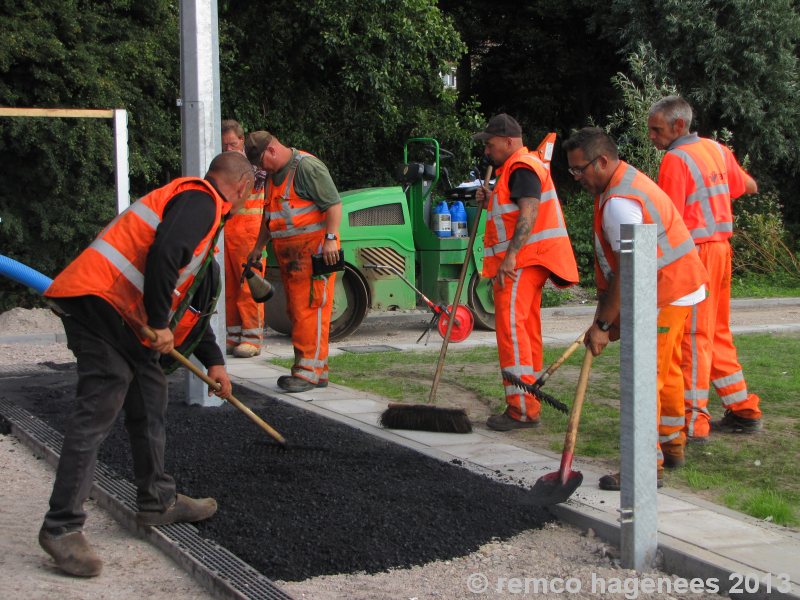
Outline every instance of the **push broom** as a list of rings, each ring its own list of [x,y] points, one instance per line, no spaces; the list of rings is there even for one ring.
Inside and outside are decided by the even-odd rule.
[[[448,408],[433,406],[442,372],[449,342],[452,334],[455,317],[447,319],[447,328],[444,336],[429,398],[430,404],[412,404],[390,403],[388,409],[381,414],[380,423],[384,428],[457,433],[468,433],[472,431],[472,425],[464,408]],[[476,236],[481,214],[482,206],[479,206],[471,226],[467,248],[450,314],[456,316],[460,299]],[[491,177],[492,166],[487,167],[485,179],[482,185],[488,194],[488,183]]]

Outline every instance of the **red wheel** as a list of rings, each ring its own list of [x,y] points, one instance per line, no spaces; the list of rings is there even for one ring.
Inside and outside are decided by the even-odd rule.
[[[456,343],[463,341],[473,332],[474,320],[473,314],[467,306],[463,305],[459,305],[455,314],[455,320],[452,327],[450,341]],[[448,313],[442,313],[438,322],[438,330],[443,339],[446,334],[449,318],[448,314],[452,311],[452,305],[447,308]]]

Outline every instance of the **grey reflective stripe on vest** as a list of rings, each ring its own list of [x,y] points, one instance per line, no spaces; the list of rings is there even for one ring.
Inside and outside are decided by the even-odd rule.
[[[144,274],[116,248],[104,240],[107,233],[118,221],[128,214],[135,214],[155,232],[161,220],[157,213],[139,199],[130,206],[113,220],[89,246],[112,264],[127,281],[143,294]]]
[[[103,239],[99,238],[91,243],[90,247],[96,251],[101,255],[120,271],[121,275],[126,279],[141,293],[143,293],[144,275],[121,253],[114,247]]]
[[[657,268],[660,269],[678,260],[690,252],[695,246],[691,237],[674,247],[671,246],[660,214],[651,198],[642,190],[633,188],[632,183],[638,170],[627,164],[625,173],[620,183],[605,192],[601,197],[600,205],[603,206],[608,199],[615,196],[640,198],[644,203],[646,209],[657,228],[657,244],[662,254],[657,260]]]
[[[302,160],[309,155],[298,153],[294,160],[293,164],[290,168],[287,178],[282,197],[281,208],[280,212],[269,212],[269,219],[283,219],[285,224],[286,229],[282,230],[270,231],[271,238],[285,238],[317,231],[325,228],[325,222],[320,222],[298,228],[294,226],[294,218],[303,215],[319,210],[316,205],[312,204],[296,208],[292,208],[290,198],[293,183],[297,168]]]
[[[606,281],[610,281],[613,271],[609,262],[605,254],[604,249],[599,236],[595,233],[594,238],[594,242],[595,254],[598,265]]]
[[[679,147],[675,147],[668,151],[679,158],[686,164],[695,186],[695,191],[687,197],[685,203],[687,207],[699,202],[706,226],[703,228],[697,228],[690,230],[693,239],[700,239],[712,236],[718,231],[725,232],[733,232],[733,223],[726,221],[717,223],[711,205],[710,198],[719,194],[730,195],[728,183],[723,183],[711,186],[706,185],[699,167],[693,157]],[[695,136],[684,136],[686,141],[684,145],[695,143],[700,140]],[[724,152],[719,144],[714,141],[714,144],[721,156],[723,165],[725,161]],[[676,145],[680,146],[680,138]]]
[[[505,229],[505,225],[502,219],[502,215],[518,212],[519,208],[515,203],[501,204],[494,202],[488,217],[495,224],[498,242],[492,246],[484,248],[485,256],[490,257],[505,252],[510,244],[510,240]],[[559,208],[556,212],[558,227],[547,229],[530,235],[524,245],[529,245],[547,239],[568,236],[567,231],[561,210]],[[551,201],[557,200],[557,194],[555,190],[551,190],[542,194],[538,204]]]
[[[104,240],[106,232],[111,228],[110,224],[90,246],[120,271],[121,275],[131,283],[139,292],[143,294],[144,274],[116,248]],[[155,232],[161,221],[159,215],[140,200],[135,202],[112,222],[112,225],[125,215],[131,213],[136,215]],[[208,253],[211,244],[213,240],[213,235],[199,253],[194,255],[188,264],[180,271],[175,286],[176,290],[191,276],[196,275],[203,263]],[[174,311],[170,311],[168,318],[172,318]]]

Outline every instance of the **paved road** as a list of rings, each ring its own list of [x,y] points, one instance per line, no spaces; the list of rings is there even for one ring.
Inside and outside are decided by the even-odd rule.
[[[360,328],[348,338],[331,344],[331,354],[335,354],[345,347],[382,344],[402,349],[426,349],[424,338],[418,345],[415,341],[425,329],[433,314],[425,309],[412,311],[370,313]],[[732,301],[731,325],[734,333],[759,332],[800,331],[800,298],[772,298],[768,299],[736,299]],[[542,317],[544,344],[557,346],[570,344],[591,322],[595,308],[593,303],[542,309]],[[293,354],[289,337],[269,330],[265,345],[265,354],[290,358]],[[450,347],[473,345],[495,345],[494,332],[475,330],[465,342]],[[437,331],[432,331],[428,339],[427,349],[437,351],[441,346],[441,338]]]

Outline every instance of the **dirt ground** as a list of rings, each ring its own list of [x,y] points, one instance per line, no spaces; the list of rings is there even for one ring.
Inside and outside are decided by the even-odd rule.
[[[550,524],[540,530],[524,532],[507,540],[495,540],[468,556],[373,575],[351,574],[319,577],[301,582],[279,583],[293,597],[319,600],[416,599],[511,598],[524,597],[559,598],[566,593],[572,598],[663,598],[688,597],[706,600],[717,597],[707,593],[680,594],[671,589],[677,579],[660,572],[639,575],[619,568],[615,550],[593,536],[564,525]],[[0,488],[0,525],[5,533],[0,538],[0,570],[3,580],[3,597],[83,599],[94,598],[169,600],[211,597],[157,549],[123,531],[104,511],[90,503],[87,534],[107,564],[102,576],[92,581],[78,580],[60,576],[35,541],[52,483],[53,470],[36,458],[11,435],[0,435],[0,470],[3,474],[3,484]],[[73,360],[65,344],[49,342],[43,345],[30,343],[0,344],[0,367],[48,362],[61,363]],[[0,336],[60,331],[60,323],[50,312],[16,309],[0,315]],[[758,306],[734,313],[733,324],[800,323],[800,303],[780,308]],[[572,332],[591,320],[591,312],[584,316],[549,314],[546,326]],[[365,327],[363,337],[347,341],[353,343],[387,343],[386,334],[381,335],[378,328]],[[395,336],[414,341],[421,330],[405,328]],[[663,592],[633,594],[649,582],[659,585]],[[419,314],[412,318],[426,323],[430,315]]]

